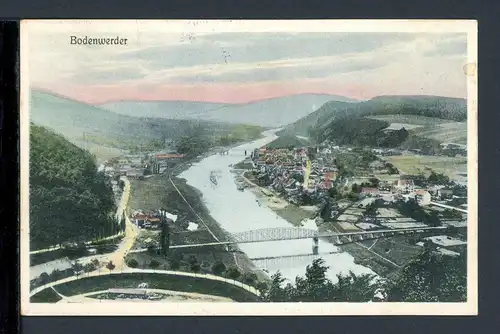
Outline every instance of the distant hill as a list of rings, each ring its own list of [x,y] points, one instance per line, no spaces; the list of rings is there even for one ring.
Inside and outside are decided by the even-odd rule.
[[[292,147],[302,147],[309,146],[310,144],[309,140],[295,136],[289,135],[284,135],[279,137],[273,141],[267,144],[266,147],[276,149]]]
[[[357,107],[357,113],[364,116],[373,115],[387,115],[391,114],[398,115],[412,115],[429,117],[462,122],[467,120],[467,104],[465,99],[445,97],[435,96],[379,96],[365,102],[360,103]]]
[[[324,104],[318,109],[312,113],[300,119],[295,122],[288,125],[281,130],[276,134],[281,135],[296,135],[308,137],[311,129],[321,124],[325,124],[331,121],[336,114],[341,113],[345,113],[350,108],[354,108],[353,103],[338,101],[329,101]]]
[[[190,133],[203,133],[203,135],[220,136],[235,133],[241,137],[249,136],[254,137],[262,130],[258,127],[254,127],[196,120],[184,120],[157,118],[136,117],[124,115],[66,98],[38,91],[32,90],[30,98],[30,120],[34,123],[51,129],[64,136],[74,143],[81,147],[96,145],[100,147],[110,147],[122,149],[129,149],[141,147],[145,149],[151,148],[160,149],[164,147],[164,140],[170,140],[174,141]]]
[[[343,101],[354,102],[354,100],[345,97],[325,94],[300,94],[257,101],[245,104],[225,104],[183,101],[158,101],[154,102],[134,101],[111,102],[98,106],[121,114],[145,117],[158,117],[176,119],[194,119],[221,122],[256,125],[267,127],[280,127],[292,123],[309,114],[328,101]]]
[[[323,140],[333,138],[342,143],[367,143],[396,143],[391,139],[386,142],[387,132],[381,131],[394,123],[399,123],[400,128],[405,127],[411,136],[411,143],[425,143],[426,147],[434,147],[439,146],[439,142],[447,141],[462,142],[466,139],[466,125],[467,113],[466,100],[462,99],[433,96],[380,96],[367,101],[352,103],[333,101],[327,102],[314,112],[287,126],[277,134],[280,135],[295,135],[308,136],[312,140]],[[358,132],[353,134],[347,134],[347,129]],[[426,140],[414,138],[414,134]],[[361,136],[372,136],[361,140]]]

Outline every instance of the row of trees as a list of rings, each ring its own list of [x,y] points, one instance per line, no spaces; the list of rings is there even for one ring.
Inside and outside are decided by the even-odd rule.
[[[272,275],[270,284],[266,286],[261,286],[262,300],[268,302],[363,302],[376,301],[399,302],[466,302],[467,294],[466,256],[462,255],[458,257],[443,256],[427,248],[421,255],[417,257],[401,270],[394,279],[388,280],[379,279],[371,274],[356,275],[350,271],[347,275],[337,274],[337,280],[334,284],[327,276],[328,267],[322,259],[314,260],[312,264],[307,266],[305,276],[296,278],[295,282],[287,282],[280,272]]]

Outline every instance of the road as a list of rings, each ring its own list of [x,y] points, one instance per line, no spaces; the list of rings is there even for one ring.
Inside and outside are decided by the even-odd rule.
[[[432,205],[448,209],[453,210],[455,210],[464,213],[468,214],[467,210],[460,208],[447,205],[439,203],[433,202],[432,201],[428,204],[431,205]]]
[[[126,224],[125,233],[124,237],[115,251],[111,253],[97,256],[95,258],[99,259],[100,263],[112,261],[117,268],[127,268],[124,257],[128,254],[136,240],[139,230],[137,226],[130,221],[128,214],[125,214],[125,220]],[[126,210],[130,195],[130,183],[128,179],[122,176],[121,180],[125,182],[124,190],[124,194],[125,194],[122,198],[121,207],[123,213]],[[93,258],[89,256],[90,260]]]

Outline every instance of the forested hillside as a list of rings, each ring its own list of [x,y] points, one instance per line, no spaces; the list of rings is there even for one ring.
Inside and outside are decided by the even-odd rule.
[[[69,142],[63,137],[45,128],[31,124],[30,129],[30,244],[33,250],[69,241],[89,240],[100,236],[114,234],[116,225],[113,220],[113,216],[115,208],[114,198],[111,186],[103,174],[98,172],[93,156]]]
[[[30,119],[34,123],[55,131],[61,134],[70,141],[78,146],[90,149],[90,145],[133,151],[146,150],[158,150],[163,149],[165,140],[178,140],[185,137],[187,133],[200,132],[201,128],[203,136],[213,140],[224,137],[238,136],[255,138],[263,129],[259,127],[235,124],[229,124],[198,120],[182,120],[136,117],[123,115],[63,97],[33,90],[31,94],[30,105]]]
[[[384,121],[360,117],[344,117],[336,119],[325,126],[317,128],[311,131],[311,136],[316,140],[320,142],[326,140],[333,140],[336,144],[341,145],[371,146],[384,147],[397,147],[407,139],[409,135],[407,130],[403,128],[395,131],[384,131],[390,124]]]
[[[293,135],[308,136],[310,140],[319,142],[330,139],[340,145],[354,145],[384,147],[398,147],[406,149],[420,149],[429,153],[437,153],[440,149],[440,143],[444,141],[459,141],[466,137],[466,129],[465,122],[467,115],[466,100],[462,99],[433,96],[380,96],[364,102],[354,103],[332,101],[324,104],[316,111],[281,130],[277,135]],[[400,129],[386,129],[393,123],[399,123]],[[420,121],[425,119],[429,124],[422,125]]]
[[[281,135],[291,135],[308,136],[310,135],[309,131],[318,125],[323,124],[330,122],[337,113],[345,114],[352,109],[354,110],[355,103],[344,102],[338,101],[331,101],[324,104],[318,109],[312,113],[285,127],[276,134]]]

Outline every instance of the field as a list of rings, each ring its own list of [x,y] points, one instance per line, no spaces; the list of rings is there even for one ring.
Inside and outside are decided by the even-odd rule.
[[[437,140],[441,142],[450,142],[460,144],[467,144],[467,122],[456,122],[437,118],[411,115],[384,115],[382,116],[370,116],[369,118],[386,121],[392,124],[388,127],[400,128],[403,126],[412,133],[418,136],[424,137]]]
[[[453,179],[458,179],[457,173],[467,173],[467,159],[463,157],[424,156],[405,156],[401,155],[399,156],[386,156],[382,158],[391,163],[403,174],[410,174],[415,175],[421,173],[425,175],[429,175],[431,171],[442,173]]]

